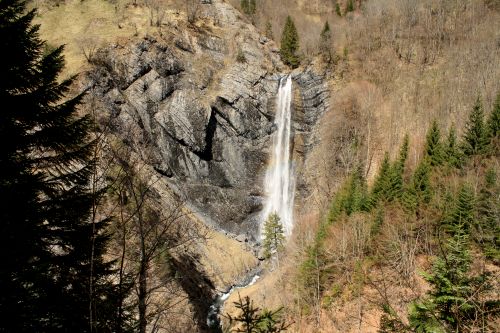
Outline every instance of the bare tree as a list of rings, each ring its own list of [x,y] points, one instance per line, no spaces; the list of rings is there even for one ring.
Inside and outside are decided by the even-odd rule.
[[[164,0],[144,0],[144,2],[149,11],[149,16],[150,26],[155,26],[159,28],[161,28],[161,26],[165,17],[165,7]]]
[[[200,9],[200,0],[186,0],[186,10],[187,18],[188,22],[192,24],[195,23],[198,17],[198,13]]]

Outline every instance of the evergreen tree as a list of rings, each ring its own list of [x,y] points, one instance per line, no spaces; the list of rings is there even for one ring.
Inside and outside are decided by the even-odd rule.
[[[270,258],[272,254],[282,249],[285,239],[283,227],[280,221],[280,217],[275,213],[271,213],[266,221],[264,225],[264,241],[263,239],[264,254],[266,258]]]
[[[348,0],[346,4],[345,13],[346,14],[350,12],[354,11],[354,4],[353,0]]]
[[[446,222],[448,231],[450,231],[452,234],[457,232],[457,228],[464,229],[467,233],[473,225],[474,221],[475,200],[472,188],[468,185],[464,185],[460,187],[454,207],[453,211],[451,213]]]
[[[338,16],[341,17],[342,15],[339,3],[337,2],[336,1],[335,7],[335,11]]]
[[[407,210],[412,211],[416,211],[417,207],[425,203],[429,203],[432,197],[432,190],[430,182],[430,173],[431,169],[430,164],[427,159],[423,159],[419,164],[416,169],[412,177],[410,185],[403,194],[402,199],[403,204]]]
[[[320,35],[320,42],[319,44],[320,52],[324,54],[329,56],[330,54],[331,45],[332,41],[332,37],[330,27],[328,21],[326,21],[322,31]]]
[[[500,260],[500,198],[496,172],[493,168],[489,168],[486,173],[485,178],[485,182],[480,191],[477,204],[478,216],[475,226],[476,232],[474,233],[474,237],[478,243],[479,243],[487,257],[496,260]]]
[[[240,2],[240,6],[243,13],[247,15],[254,15],[256,12],[256,0],[241,0]]]
[[[355,171],[351,176],[348,182],[348,186],[343,203],[343,211],[348,215],[353,214],[351,213],[367,210],[368,206],[367,186],[366,181],[363,175],[363,166],[358,166]]]
[[[299,47],[299,37],[294,23],[291,17],[287,16],[286,22],[283,31],[281,39],[281,48],[280,52],[282,61],[286,64],[294,68],[298,67],[299,63],[299,58],[297,54]]]
[[[399,157],[398,161],[402,168],[404,169],[406,161],[408,157],[409,147],[409,137],[407,133],[404,137],[402,146],[401,146],[400,150]]]
[[[104,262],[103,257],[107,237],[104,231],[107,221],[91,223],[91,208],[99,193],[89,192],[89,184],[94,166],[92,158],[94,145],[88,134],[90,122],[88,117],[78,118],[76,106],[81,102],[82,95],[60,102],[68,92],[73,78],[58,83],[57,78],[63,67],[62,46],[44,54],[44,42],[38,37],[38,26],[32,25],[35,11],[26,12],[25,2],[17,0],[7,0],[0,3],[0,46],[6,51],[0,69],[0,100],[3,106],[0,116],[0,138],[2,142],[0,150],[0,194],[1,208],[0,251],[2,264],[0,270],[0,311],[4,319],[0,322],[0,331],[12,332],[103,331],[113,319],[113,299],[112,287],[107,281],[110,271],[110,263]]]
[[[448,135],[447,140],[444,147],[444,158],[449,166],[459,168],[461,164],[461,153],[459,148],[457,144],[456,131],[453,125],[449,131]]]
[[[434,120],[427,134],[426,139],[425,151],[425,155],[429,160],[431,166],[441,165],[443,161],[443,148],[440,141],[441,140],[439,127],[436,120]]]
[[[380,231],[382,225],[384,221],[384,211],[382,208],[378,208],[376,212],[375,218],[372,225],[370,233],[372,236],[377,235]]]
[[[403,177],[405,166],[406,160],[408,156],[409,140],[408,135],[405,135],[400,151],[399,158],[393,164],[389,172],[388,179],[387,187],[385,196],[388,201],[390,201],[401,198],[403,192],[403,188],[404,184]]]
[[[479,97],[478,97],[471,113],[468,121],[466,125],[464,137],[462,144],[462,150],[465,156],[470,156],[482,154],[486,152],[488,148],[488,129],[484,121],[484,113],[482,103]]]
[[[499,92],[496,97],[492,112],[488,121],[489,133],[492,138],[498,137],[500,134],[500,92]]]
[[[390,177],[391,166],[390,165],[389,154],[385,152],[384,158],[380,167],[376,178],[375,179],[374,184],[370,196],[370,202],[372,206],[375,206],[378,201],[385,198],[386,196],[388,186]]]
[[[250,5],[249,0],[241,0],[240,3],[240,5],[242,12],[248,15],[249,13]]]
[[[256,4],[256,0],[249,0],[248,11],[247,15],[248,14],[251,15],[255,15],[257,6]]]
[[[483,315],[488,306],[480,301],[481,297],[488,289],[488,280],[485,275],[470,277],[471,258],[469,250],[469,237],[462,224],[458,224],[453,236],[446,242],[444,254],[437,258],[433,265],[432,270],[429,274],[425,274],[424,278],[429,282],[432,288],[428,297],[421,301],[412,304],[409,317],[412,328],[417,332],[462,332],[479,317]]]
[[[234,317],[228,314],[224,316],[229,319],[229,332],[242,333],[278,333],[286,330],[291,325],[286,323],[286,321],[281,318],[282,307],[276,310],[261,309],[254,305],[253,301],[247,295],[243,300],[239,294],[239,300],[233,303],[235,307],[240,312]]]

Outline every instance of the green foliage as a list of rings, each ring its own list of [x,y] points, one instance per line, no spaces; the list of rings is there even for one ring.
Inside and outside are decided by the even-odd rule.
[[[257,6],[256,5],[256,0],[249,0],[248,12],[247,14],[251,15],[255,15]]]
[[[38,26],[32,24],[36,12],[26,10],[25,3],[17,0],[7,0],[0,3],[0,47],[6,51],[0,68],[0,101],[2,105],[0,116],[0,170],[0,199],[2,206],[0,213],[0,259],[2,263],[0,274],[0,309],[3,319],[0,323],[0,332],[49,332],[58,331],[79,332],[102,331],[113,326],[116,296],[110,277],[112,264],[103,259],[108,239],[106,232],[108,220],[98,221],[91,211],[105,190],[93,191],[89,188],[96,162],[94,155],[95,143],[89,136],[91,122],[88,116],[80,117],[77,109],[83,95],[66,98],[74,78],[58,81],[64,63],[62,47],[50,48],[39,38]]]
[[[332,36],[330,28],[328,21],[326,21],[320,36],[319,48],[321,52],[322,53],[326,55],[330,55],[331,46],[332,42]]]
[[[338,16],[341,17],[342,15],[339,3],[337,1],[335,4],[335,11]]]
[[[243,13],[249,16],[254,16],[256,13],[257,6],[256,4],[256,0],[241,0],[240,3],[240,7]]]
[[[500,205],[500,190],[497,183],[497,176],[495,171],[493,168],[489,168],[486,173],[485,178],[485,182],[480,191],[477,204],[478,218],[475,224],[475,229],[474,238],[477,241],[487,257],[499,261],[500,259]]]
[[[348,189],[345,195],[344,205],[342,210],[348,215],[351,215],[352,213],[367,210],[368,205],[367,186],[366,181],[363,175],[363,169],[360,165],[356,170],[351,176],[348,182]]]
[[[436,259],[430,273],[423,276],[431,284],[432,288],[427,298],[422,301],[413,303],[410,312],[410,325],[418,332],[445,332],[449,330],[454,331],[463,331],[484,309],[478,306],[481,295],[487,289],[487,276],[470,277],[471,258],[468,247],[469,237],[462,224],[458,224],[453,236],[446,242],[444,254]]]
[[[243,13],[248,14],[249,14],[250,5],[249,0],[241,0],[240,3],[240,7],[243,12]]]
[[[354,4],[353,0],[348,0],[346,4],[345,13],[346,14],[350,12],[354,11],[355,7],[354,9]]]
[[[383,160],[374,183],[370,196],[370,204],[372,207],[377,205],[378,202],[383,201],[391,201],[402,198],[403,192],[404,182],[403,178],[406,160],[408,155],[409,141],[408,135],[405,135],[400,151],[398,159],[391,165],[388,153],[386,153]]]
[[[496,97],[495,103],[494,103],[492,112],[490,116],[488,121],[489,133],[492,138],[498,137],[500,134],[500,92],[499,92]]]
[[[375,206],[377,202],[381,199],[385,198],[388,186],[389,186],[390,175],[391,169],[389,157],[389,154],[386,152],[383,160],[380,167],[376,178],[375,179],[374,184],[370,196],[370,201],[373,206]]]
[[[431,166],[427,159],[423,159],[419,164],[416,169],[413,175],[410,183],[408,187],[404,193],[402,197],[402,202],[405,208],[410,211],[415,212],[420,205],[429,203],[432,197],[432,189],[430,179]]]
[[[368,211],[370,207],[370,203],[367,188],[366,180],[363,174],[363,168],[360,164],[333,198],[330,208],[327,221],[331,224],[340,216],[344,213],[350,215],[353,213],[363,211]]]
[[[397,315],[393,308],[388,304],[383,304],[382,308],[383,312],[382,316],[381,316],[379,329],[376,333],[405,333],[410,332],[409,328],[405,325]]]
[[[450,215],[445,222],[446,224],[447,230],[453,234],[457,232],[462,229],[468,232],[472,226],[474,222],[475,201],[474,194],[472,189],[469,185],[465,184],[460,187],[454,207]]]
[[[279,217],[276,213],[271,213],[266,221],[264,225],[264,236],[263,245],[265,256],[266,258],[270,258],[272,254],[282,249],[285,239],[283,227]]]
[[[408,135],[405,135],[400,151],[398,159],[394,162],[389,171],[387,183],[384,192],[384,196],[385,200],[390,201],[402,198],[403,193],[404,182],[403,177],[405,168],[405,164],[408,156],[409,143],[409,139]]]
[[[428,300],[424,300],[424,301],[412,303],[409,308],[410,325],[416,333],[447,333],[447,332],[442,323],[436,318],[434,314],[437,310],[436,304]]]
[[[290,324],[287,324],[285,320],[283,320],[281,314],[283,307],[276,310],[261,309],[255,306],[252,300],[247,296],[242,300],[239,294],[239,300],[233,303],[239,311],[238,315],[234,317],[230,315],[226,315],[230,322],[230,332],[239,333],[277,333],[286,331]]]
[[[297,68],[300,62],[297,54],[299,47],[299,37],[294,23],[291,17],[287,16],[286,22],[283,31],[281,39],[281,48],[280,52],[282,61],[293,68]]]
[[[466,125],[465,132],[462,144],[462,150],[465,156],[470,156],[482,154],[487,152],[489,142],[488,138],[489,134],[489,130],[484,121],[484,113],[482,103],[479,97],[478,97],[471,113],[468,121]]]
[[[399,157],[398,161],[402,168],[404,169],[406,161],[408,157],[409,145],[409,137],[407,133],[404,137],[402,146],[401,146],[400,150]]]
[[[246,58],[244,53],[242,49],[240,48],[239,48],[237,53],[236,60],[236,61],[240,63],[244,63],[246,62]]]
[[[313,244],[307,247],[305,259],[301,264],[299,268],[299,273],[298,280],[301,287],[301,297],[306,304],[312,305],[325,291],[325,286],[328,279],[332,272],[328,264],[329,260],[328,255],[324,253],[323,242],[324,237],[317,237]]]
[[[266,24],[265,29],[265,36],[270,39],[274,39],[273,30],[271,22],[268,21]]]
[[[447,140],[443,148],[444,152],[444,158],[447,164],[452,167],[459,168],[461,165],[462,157],[461,152],[458,146],[457,142],[456,131],[454,127],[452,126],[449,131],[448,135]]]
[[[379,208],[376,212],[375,218],[372,225],[370,233],[373,236],[377,235],[380,231],[381,228],[384,221],[384,212],[383,208]]]
[[[436,120],[434,120],[427,134],[425,147],[424,149],[426,158],[428,158],[431,166],[437,166],[443,164],[443,148],[440,141],[441,139],[440,130]]]

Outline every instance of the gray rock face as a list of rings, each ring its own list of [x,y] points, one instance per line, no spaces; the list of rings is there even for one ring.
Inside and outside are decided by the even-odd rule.
[[[186,29],[190,34],[175,32],[167,39],[148,37],[122,45],[115,45],[99,51],[97,66],[87,74],[87,85],[91,85],[104,106],[103,118],[111,120],[112,130],[169,181],[170,187],[186,200],[187,205],[205,221],[235,234],[246,234],[256,236],[263,202],[263,180],[272,136],[276,93],[280,76],[275,65],[282,66],[277,55],[272,52],[273,43],[260,44],[260,36],[251,25],[242,26],[236,15],[228,5],[221,2],[214,2],[208,7],[218,15],[217,22],[238,35],[222,34],[217,35],[209,31],[198,31]],[[307,73],[294,73],[294,79],[299,88],[303,100],[295,125],[296,131],[307,134],[326,107],[327,94],[320,76]],[[246,63],[238,63],[231,47],[235,37],[246,58]]]

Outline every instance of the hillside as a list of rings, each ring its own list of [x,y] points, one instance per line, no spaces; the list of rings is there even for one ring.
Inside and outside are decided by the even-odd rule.
[[[114,293],[102,298],[114,301],[107,329],[93,327],[91,310],[89,332],[241,332],[278,332],[277,326],[292,332],[495,332],[500,324],[499,292],[500,172],[500,3],[494,0],[439,1],[385,0],[274,0],[40,0],[27,3],[38,11],[32,23],[40,25],[39,37],[46,42],[38,56],[49,55],[62,43],[65,66],[56,76],[60,84],[75,78],[64,92],[55,94],[65,102],[82,93],[77,115],[90,117],[89,137],[94,141],[91,187],[98,194],[92,202],[92,221],[106,221],[106,243],[101,260],[111,267],[105,278]],[[291,217],[277,216],[278,223],[293,224],[293,232],[271,249],[264,211],[277,212],[269,192],[277,194],[276,204]],[[247,295],[252,301],[254,319],[235,324]],[[51,245],[47,253],[56,255],[66,249]],[[51,156],[43,147],[28,156]],[[269,183],[274,167],[284,171]],[[95,239],[92,235],[91,280]],[[56,167],[47,167],[50,175],[61,171]]]

